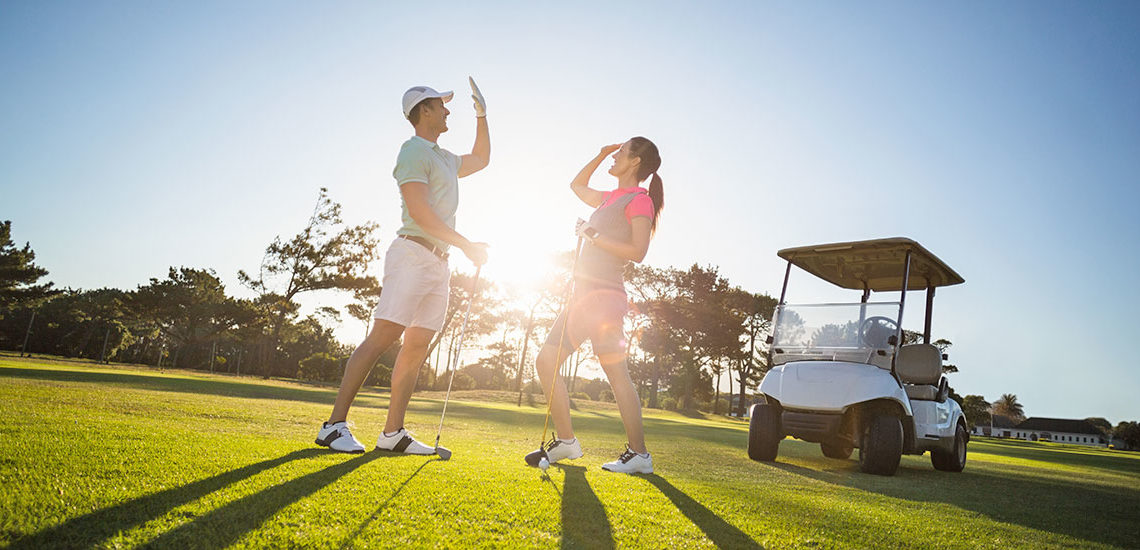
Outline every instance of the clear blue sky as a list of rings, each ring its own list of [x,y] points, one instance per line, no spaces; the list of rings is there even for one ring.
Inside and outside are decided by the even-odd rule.
[[[734,284],[775,295],[784,269],[774,252],[789,246],[887,236],[914,237],[959,271],[968,283],[938,293],[934,333],[954,341],[952,383],[961,394],[1017,394],[1031,416],[1140,418],[1140,373],[1132,347],[1137,340],[1137,189],[1140,161],[1140,9],[1132,2],[787,3],[455,3],[165,2],[8,2],[0,4],[0,218],[13,220],[15,240],[30,241],[57,286],[131,288],[175,265],[214,268],[235,294],[237,269],[255,270],[268,241],[300,229],[321,186],[327,186],[351,223],[376,220],[387,237],[399,223],[398,195],[390,173],[399,145],[412,131],[398,110],[402,90],[419,83],[456,91],[450,131],[439,142],[455,152],[469,151],[474,127],[465,76],[474,74],[488,100],[493,146],[492,166],[466,181],[458,229],[493,245],[492,275],[515,277],[530,258],[573,246],[572,221],[585,213],[566,190],[567,182],[601,145],[643,134],[662,150],[667,207],[646,263],[659,267],[716,264]],[[789,300],[852,299],[803,277],[794,278]]]

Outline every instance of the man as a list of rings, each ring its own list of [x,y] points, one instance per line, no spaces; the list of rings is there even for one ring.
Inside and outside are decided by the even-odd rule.
[[[415,135],[402,145],[393,174],[400,188],[403,210],[403,223],[386,254],[381,296],[375,311],[373,328],[349,359],[332,413],[319,430],[316,443],[341,452],[362,453],[365,448],[352,434],[346,423],[348,409],[371,369],[383,352],[403,335],[404,340],[393,369],[390,402],[385,426],[377,441],[376,449],[399,453],[425,455],[435,454],[434,448],[415,440],[404,427],[405,412],[422,363],[434,334],[442,329],[447,309],[450,271],[447,262],[449,246],[456,247],[477,266],[487,260],[486,243],[470,241],[454,229],[458,198],[458,179],[483,169],[489,164],[490,147],[485,100],[473,80],[469,78],[477,121],[476,138],[470,154],[459,156],[439,147],[435,141],[448,129],[447,118],[450,112],[444,105],[454,97],[452,92],[438,92],[426,86],[416,86],[406,91],[403,97],[403,113],[415,129]]]

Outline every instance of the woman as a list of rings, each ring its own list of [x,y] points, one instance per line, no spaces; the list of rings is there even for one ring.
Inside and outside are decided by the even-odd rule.
[[[596,209],[588,222],[579,221],[577,231],[583,242],[574,274],[574,291],[568,306],[555,322],[538,357],[536,367],[543,387],[548,393],[553,383],[551,410],[556,435],[546,447],[527,456],[527,463],[536,465],[543,449],[550,463],[582,457],[581,447],[573,433],[565,384],[556,369],[586,338],[590,339],[595,353],[610,382],[627,435],[627,447],[617,460],[602,465],[604,470],[627,473],[653,473],[652,461],[644,442],[640,399],[628,372],[623,324],[628,302],[622,276],[628,262],[641,262],[645,256],[663,204],[662,180],[657,173],[661,160],[656,146],[645,137],[634,137],[623,144],[606,146],[572,179],[571,188],[580,200]],[[617,178],[617,189],[606,192],[589,188],[589,179],[603,161],[612,154],[613,164],[607,172]],[[649,178],[648,189],[639,186]]]

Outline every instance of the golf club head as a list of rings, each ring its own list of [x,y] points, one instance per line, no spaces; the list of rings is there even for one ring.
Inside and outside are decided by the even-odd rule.
[[[443,447],[437,446],[435,448],[435,452],[440,458],[440,459],[445,461],[450,460],[452,455],[452,451]]]
[[[540,449],[527,454],[524,459],[528,466],[539,467],[539,463],[544,459],[549,462],[548,456],[545,449]]]

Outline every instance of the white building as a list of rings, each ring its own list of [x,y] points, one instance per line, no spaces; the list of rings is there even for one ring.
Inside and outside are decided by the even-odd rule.
[[[1036,417],[1030,418],[1014,426],[1009,426],[1004,417],[995,415],[995,424],[992,429],[989,425],[983,426],[978,424],[972,432],[976,435],[991,435],[995,437],[1011,438],[1032,441],[1049,441],[1059,443],[1104,447],[1108,445],[1108,440],[1099,429],[1084,420],[1042,418]]]

